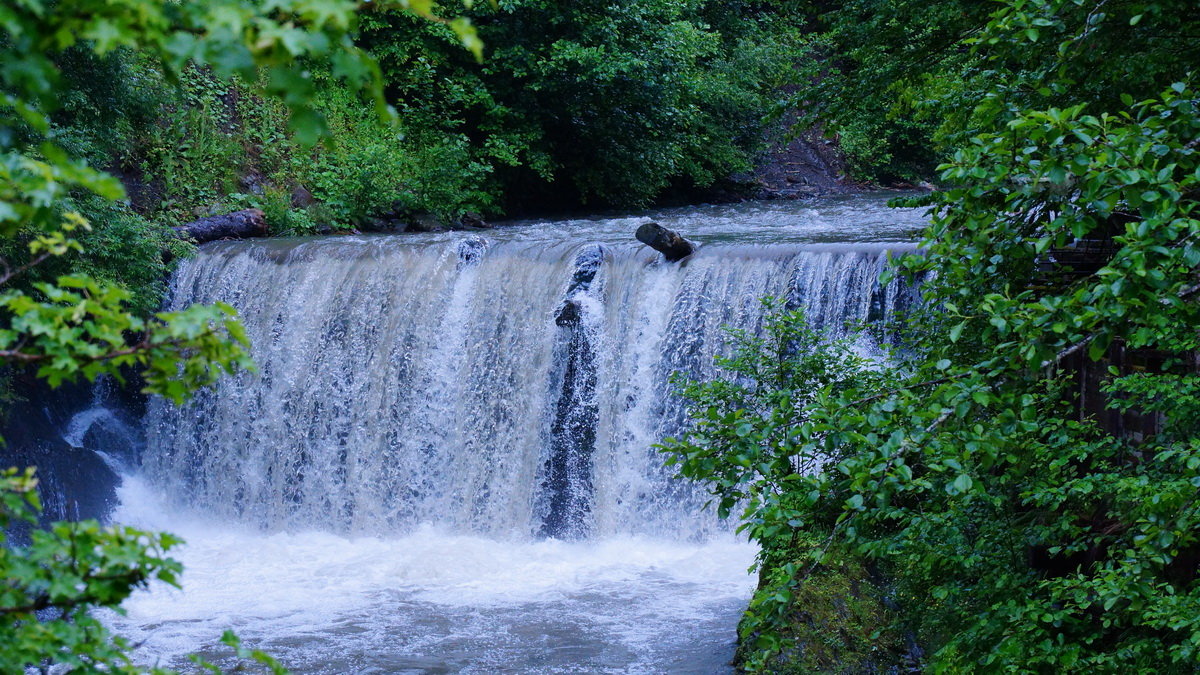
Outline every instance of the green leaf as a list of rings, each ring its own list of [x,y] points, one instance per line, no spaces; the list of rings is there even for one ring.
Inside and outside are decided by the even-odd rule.
[[[966,322],[960,322],[951,328],[949,334],[949,338],[952,343],[958,342],[966,325]]]
[[[952,486],[957,493],[965,493],[970,491],[973,485],[973,480],[968,474],[959,474],[953,482]]]

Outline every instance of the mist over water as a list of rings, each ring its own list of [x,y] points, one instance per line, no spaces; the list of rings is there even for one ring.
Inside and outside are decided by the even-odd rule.
[[[676,672],[707,673],[724,671],[732,653],[733,628],[754,584],[746,571],[755,551],[747,544],[725,536],[700,545],[631,535],[581,542],[550,540],[505,541],[422,526],[400,537],[347,536],[318,531],[263,533],[255,529],[172,515],[159,519],[146,516],[163,510],[159,498],[138,479],[126,479],[119,519],[152,528],[169,528],[189,541],[177,556],[185,565],[182,591],[161,586],[126,601],[127,617],[112,617],[116,628],[137,644],[142,659],[180,666],[187,654],[198,651],[218,660],[226,653],[211,647],[224,630],[233,628],[245,642],[280,657],[293,672],[350,673],[377,672],[547,672],[574,673]]]
[[[886,210],[879,199],[860,197],[822,203],[698,208],[658,212],[655,219],[703,244],[684,265],[667,265],[631,238],[642,217],[530,223],[483,232],[217,243],[181,264],[172,281],[172,306],[221,300],[237,307],[248,330],[258,371],[227,379],[183,408],[152,401],[140,469],[125,478],[116,520],[182,534],[189,542],[179,556],[186,566],[183,592],[161,588],[132,597],[115,627],[141,643],[140,656],[175,666],[186,652],[209,649],[226,626],[301,672],[716,672],[728,669],[737,620],[753,588],[752,549],[706,509],[703,489],[675,479],[651,445],[681,430],[685,412],[669,381],[672,372],[708,376],[727,339],[724,327],[758,330],[767,294],[806,306],[811,321],[833,329],[888,317],[909,299],[903,287],[876,283],[889,249],[908,248],[920,215]]]

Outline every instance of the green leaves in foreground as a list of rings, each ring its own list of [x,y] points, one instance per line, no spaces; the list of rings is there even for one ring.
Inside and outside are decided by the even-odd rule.
[[[83,53],[92,58],[130,52],[170,80],[178,81],[188,69],[201,69],[225,83],[238,78],[257,94],[284,105],[288,124],[299,143],[311,147],[327,132],[326,119],[311,106],[315,88],[308,64],[328,61],[333,79],[353,92],[365,92],[382,118],[390,119],[377,62],[352,43],[361,4],[347,0],[181,0],[22,0],[0,4],[0,237],[7,240],[0,263],[0,367],[30,366],[53,387],[67,380],[140,371],[147,391],[180,402],[197,388],[213,383],[221,374],[250,367],[246,336],[229,305],[196,306],[147,318],[132,311],[130,291],[83,274],[66,257],[84,249],[71,233],[91,229],[76,204],[97,199],[113,208],[91,211],[113,218],[116,202],[127,197],[119,181],[68,152],[70,133],[51,122],[73,93],[64,82],[62,65]],[[95,615],[96,608],[119,610],[119,603],[154,580],[174,585],[181,566],[165,555],[177,538],[86,521],[35,529],[38,507],[33,472],[0,471],[0,672],[19,673],[32,669],[120,673],[147,672],[132,664],[129,644],[108,632]],[[53,258],[73,273],[33,283],[25,274]],[[244,649],[231,633],[224,640],[236,653],[281,673],[284,669],[263,653]],[[467,47],[479,54],[479,44],[468,21],[450,24]],[[429,1],[405,0],[400,4],[432,18]],[[28,532],[28,543],[9,541],[16,532]],[[108,252],[126,250],[117,243]]]
[[[0,470],[0,577],[6,581],[0,585],[0,672],[17,673],[51,664],[68,668],[68,672],[147,673],[166,675],[172,671],[133,664],[129,642],[110,633],[96,615],[98,607],[121,613],[120,604],[133,593],[157,581],[177,588],[181,565],[167,554],[183,541],[167,533],[153,533],[122,526],[105,526],[93,520],[55,523],[44,529],[34,529],[40,507],[33,470]],[[273,658],[259,650],[246,648],[235,634],[227,630],[220,642],[233,650],[234,672],[242,672],[245,662],[257,663],[276,675],[284,675],[288,671]],[[219,673],[223,670],[200,657],[191,660],[208,672]],[[27,542],[14,532],[28,532]]]
[[[74,671],[130,673],[147,671],[133,666],[128,657],[128,643],[110,634],[93,612],[96,607],[115,608],[134,591],[145,587],[153,580],[174,585],[181,566],[165,554],[180,541],[170,535],[149,533],[126,527],[105,527],[94,521],[54,524],[48,529],[31,529],[28,544],[7,541],[15,525],[33,526],[39,506],[35,490],[37,482],[31,470],[21,473],[11,469],[0,472],[0,577],[6,581],[0,587],[0,671],[18,673],[48,661],[66,666]]]
[[[710,382],[685,383],[682,393],[691,405],[692,427],[685,436],[662,444],[683,476],[706,483],[724,514],[738,514],[742,530],[762,545],[763,585],[741,624],[743,667],[775,673],[813,649],[796,641],[816,607],[796,604],[820,597],[833,604],[862,599],[829,597],[808,584],[832,584],[831,571],[861,562],[873,566],[888,583],[882,592],[899,605],[899,613],[872,630],[913,632],[926,652],[931,673],[999,670],[1192,672],[1200,662],[1200,585],[1196,570],[1200,538],[1200,376],[1186,372],[1114,374],[1105,385],[1112,409],[1160,415],[1160,430],[1135,437],[1113,436],[1071,407],[1071,372],[997,368],[994,362],[965,365],[955,346],[930,338],[926,354],[894,355],[895,362],[868,364],[839,342],[823,343],[796,312],[776,312],[763,338],[735,335],[734,355],[720,362],[726,373]]]
[[[133,367],[141,371],[146,383],[145,390],[180,402],[193,390],[212,383],[222,374],[251,366],[246,336],[231,307],[222,303],[211,306],[195,305],[180,311],[160,313],[148,320],[129,314],[126,305],[131,296],[127,290],[83,277],[61,277],[56,284],[36,284],[40,297],[14,290],[0,295],[0,309],[11,317],[7,328],[0,330],[0,360],[35,365],[38,375],[53,385],[82,376],[92,381],[103,372],[120,376],[122,367]]]

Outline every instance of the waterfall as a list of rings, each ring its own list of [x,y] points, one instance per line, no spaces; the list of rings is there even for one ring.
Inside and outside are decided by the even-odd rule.
[[[763,319],[762,296],[775,296],[806,307],[811,323],[832,329],[892,316],[908,297],[899,283],[881,287],[876,281],[885,261],[884,246],[709,243],[683,264],[663,264],[646,249],[623,241],[558,243],[498,235],[451,235],[414,240],[396,237],[346,237],[299,241],[227,242],[210,245],[180,265],[172,281],[172,307],[221,300],[239,308],[258,371],[230,377],[181,408],[155,399],[147,412],[143,474],[182,506],[275,532],[314,529],[347,534],[396,535],[430,524],[452,531],[513,540],[602,537],[623,534],[698,540],[727,527],[702,507],[708,498],[701,487],[674,479],[652,444],[681,430],[685,411],[670,382],[672,372],[709,375],[727,340],[725,327],[755,330]]]
[[[859,195],[808,202],[765,202],[657,211],[651,217],[702,244],[696,254],[681,264],[666,264],[631,236],[645,216],[531,222],[484,232],[219,242],[180,262],[171,282],[171,308],[222,299],[241,311],[258,370],[228,377],[181,407],[152,399],[143,418],[144,439],[131,454],[114,451],[122,477],[113,521],[180,534],[188,543],[174,551],[185,567],[182,592],[159,585],[124,602],[125,615],[105,619],[136,645],[139,663],[186,667],[190,652],[221,656],[215,638],[232,626],[247,644],[275,654],[295,673],[395,672],[730,673],[735,628],[755,585],[747,569],[756,551],[710,511],[703,487],[675,479],[653,444],[682,430],[687,412],[670,379],[676,371],[700,378],[715,374],[714,357],[729,347],[725,327],[760,330],[767,294],[806,308],[810,321],[838,335],[847,324],[872,324],[856,347],[870,353],[882,332],[874,329],[912,300],[905,286],[877,284],[888,250],[907,249],[923,219],[918,212],[884,209],[885,196]],[[64,428],[68,437],[104,415],[88,412]]]

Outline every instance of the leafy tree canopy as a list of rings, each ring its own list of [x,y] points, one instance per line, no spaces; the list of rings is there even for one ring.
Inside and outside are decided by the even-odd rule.
[[[732,173],[748,169],[765,139],[763,121],[776,101],[776,88],[792,81],[798,20],[773,3],[720,3],[703,0],[676,1],[551,3],[540,0],[506,0],[492,4],[480,3],[468,12],[487,37],[487,57],[479,68],[450,47],[445,33],[400,14],[378,13],[364,20],[357,43],[380,59],[389,95],[406,119],[424,120],[428,128],[465,133],[477,159],[493,167],[492,181],[510,207],[587,204],[641,206],[674,187],[706,187]]]

